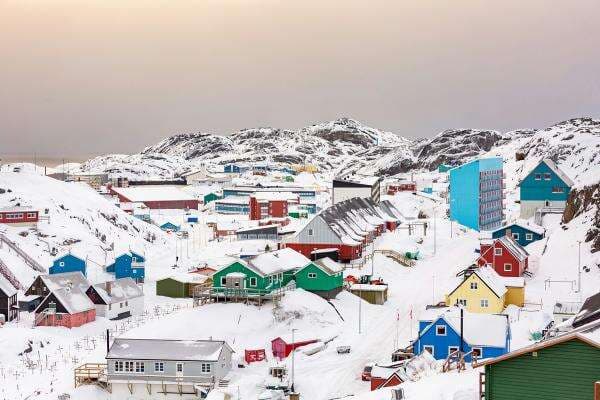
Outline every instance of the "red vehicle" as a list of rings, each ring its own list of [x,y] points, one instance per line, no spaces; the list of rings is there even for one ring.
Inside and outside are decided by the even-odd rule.
[[[375,364],[373,363],[369,363],[364,366],[361,376],[362,381],[370,381],[371,379],[371,373],[372,369]]]

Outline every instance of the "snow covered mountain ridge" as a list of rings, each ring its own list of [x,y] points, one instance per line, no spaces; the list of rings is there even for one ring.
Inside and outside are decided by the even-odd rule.
[[[433,170],[440,164],[458,165],[473,158],[504,147],[512,143],[517,145],[516,151],[538,158],[549,157],[559,161],[568,154],[585,152],[585,148],[600,150],[600,120],[589,118],[577,118],[564,121],[543,129],[522,129],[503,133],[495,130],[463,129],[448,129],[429,139],[415,140],[363,125],[354,119],[342,118],[337,120],[313,125],[297,130],[287,130],[268,127],[244,129],[227,136],[221,136],[208,133],[179,134],[169,137],[137,154],[129,155],[109,155],[97,157],[82,164],[81,171],[119,173],[134,177],[145,177],[149,176],[170,177],[204,164],[221,165],[232,162],[265,162],[284,165],[299,164],[314,164],[322,171],[333,175],[342,170],[385,175],[389,175],[416,170]],[[600,164],[600,156],[584,157],[590,163],[589,168]]]

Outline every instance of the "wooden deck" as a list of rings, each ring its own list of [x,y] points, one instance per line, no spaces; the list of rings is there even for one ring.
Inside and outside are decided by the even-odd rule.
[[[75,388],[84,385],[96,385],[110,392],[110,386],[107,381],[107,364],[93,363],[86,363],[74,369],[74,384]]]
[[[240,302],[248,304],[253,303],[260,306],[264,302],[268,301],[277,302],[284,296],[286,291],[295,289],[295,284],[288,284],[287,286],[267,291],[255,289],[237,289],[217,287],[196,287],[193,294],[194,306],[198,306],[213,302]]]
[[[379,253],[407,267],[412,267],[415,265],[415,261],[408,258],[405,255],[393,250],[379,249],[374,251],[376,252],[374,253]]]

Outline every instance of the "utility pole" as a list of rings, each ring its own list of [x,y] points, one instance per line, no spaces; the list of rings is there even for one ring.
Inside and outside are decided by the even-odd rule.
[[[294,386],[295,380],[294,382],[295,376],[295,349],[293,349],[292,352],[292,359],[291,378],[291,393],[295,392]],[[297,329],[293,328],[292,331],[292,342],[294,345],[295,341],[295,331],[297,331]]]
[[[579,241],[578,242],[578,288],[577,292],[580,293],[581,291],[581,243],[583,242]]]
[[[435,206],[434,204],[433,212],[434,222],[433,220],[434,228],[434,255],[436,255],[437,242],[436,239],[436,213]]]
[[[361,323],[362,313],[361,315],[362,309],[361,311],[362,305],[362,288],[360,288],[359,291],[359,298],[358,317],[358,333],[360,336],[361,332]]]

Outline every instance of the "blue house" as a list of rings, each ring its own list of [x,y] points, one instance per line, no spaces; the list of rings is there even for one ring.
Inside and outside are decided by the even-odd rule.
[[[53,265],[49,269],[49,274],[56,274],[68,272],[75,272],[79,271],[86,277],[86,261],[70,253],[65,255],[58,258],[59,259],[54,260]]]
[[[136,283],[140,283],[144,281],[145,275],[145,257],[136,252],[130,251],[122,254],[116,258],[113,264],[107,266],[106,271],[115,274],[115,279],[130,277],[136,281]]]
[[[180,227],[171,222],[166,222],[160,226],[160,229],[164,231],[171,232],[178,232],[180,229]]]
[[[250,169],[249,167],[245,165],[235,164],[226,164],[224,167],[224,172],[227,173],[242,173],[249,170]]]
[[[492,232],[492,238],[497,239],[509,235],[518,243],[523,247],[529,244],[544,238],[545,233],[545,229],[541,226],[523,221],[517,221],[517,222],[504,226]]]
[[[471,362],[474,355],[477,359],[497,357],[510,351],[510,331],[508,319],[505,315],[463,312],[462,351],[465,355],[465,362]],[[419,335],[413,344],[415,354],[420,354],[424,351],[429,351],[436,360],[445,360],[449,354],[461,349],[461,314],[459,308],[450,308],[446,309],[429,309],[419,322]]]
[[[449,170],[450,190],[449,194],[450,200],[450,219],[477,231],[484,230],[492,230],[500,226],[504,217],[503,188],[504,183],[502,158],[497,157],[492,158],[478,159]]]
[[[519,183],[520,191],[520,214],[521,218],[529,218],[535,215],[536,211],[541,208],[545,208],[564,209],[571,189],[574,184],[572,180],[550,159],[544,159]]]

